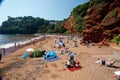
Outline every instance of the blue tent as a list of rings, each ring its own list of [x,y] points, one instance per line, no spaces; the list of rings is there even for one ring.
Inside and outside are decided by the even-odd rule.
[[[45,60],[50,61],[54,61],[58,59],[58,58],[55,52],[53,51],[49,51],[44,57]]]

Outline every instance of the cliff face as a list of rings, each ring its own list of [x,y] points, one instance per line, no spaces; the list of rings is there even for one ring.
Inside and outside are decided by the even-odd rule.
[[[101,2],[93,6],[87,10],[87,14],[84,18],[84,21],[86,25],[85,31],[84,29],[83,34],[83,41],[89,41],[87,42],[91,41],[96,43],[100,42],[104,42],[108,41],[114,37],[115,36],[119,34],[120,34],[120,1],[118,0],[109,0],[109,1],[105,3],[103,2]]]
[[[67,29],[72,33],[77,33],[82,30],[77,30],[82,28],[80,28],[81,26],[86,28],[85,29],[83,28],[82,27],[83,37],[83,42],[90,41],[91,43],[91,41],[95,43],[101,42],[105,45],[107,45],[103,43],[108,43],[108,41],[119,34],[120,34],[120,0],[90,0],[90,1],[82,5],[78,6],[74,9],[73,10],[70,17],[65,21],[63,22],[63,26]],[[78,28],[77,28],[78,26],[80,27]],[[83,23],[83,26],[82,25]],[[85,26],[84,25],[85,23]]]
[[[81,31],[83,30],[85,25],[83,19],[83,18],[86,14],[87,10],[89,7],[89,2],[86,3],[81,5],[79,5],[73,9],[73,11],[71,13],[70,17],[63,22],[62,25],[63,26],[71,33],[74,33],[75,34],[79,32],[83,32]]]
[[[77,32],[76,27],[75,29],[76,24],[73,18],[73,16],[70,16],[66,21],[62,23],[62,27],[63,26],[71,33],[76,34]]]

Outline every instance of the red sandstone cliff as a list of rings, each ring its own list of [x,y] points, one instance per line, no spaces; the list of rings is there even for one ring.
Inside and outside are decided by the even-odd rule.
[[[69,32],[74,34],[78,32],[77,31],[75,27],[76,24],[73,18],[73,16],[70,16],[67,20],[62,23],[62,24]]]
[[[91,43],[91,41],[95,43],[101,42],[106,43],[115,36],[119,34],[120,34],[120,0],[108,0],[107,2],[103,1],[100,2],[93,6],[87,10],[87,14],[84,18],[85,28],[83,31],[83,42],[90,41]],[[72,33],[78,33],[75,26],[77,25],[74,20],[75,18],[74,19],[72,14],[66,21],[64,21],[62,25]],[[92,1],[98,1],[96,0],[89,0]],[[83,13],[80,11],[78,11],[79,14],[79,12]],[[84,10],[83,8],[82,12]],[[77,18],[79,15],[78,13],[78,15]],[[90,2],[89,3],[90,5]]]
[[[106,3],[103,3],[103,2],[96,4],[98,5],[92,6],[92,7],[88,9],[87,14],[84,18],[84,21],[86,25],[86,29],[83,32],[83,41],[91,41],[96,43],[98,42],[107,41],[111,39],[116,35],[120,34],[120,1],[118,0],[110,0]]]

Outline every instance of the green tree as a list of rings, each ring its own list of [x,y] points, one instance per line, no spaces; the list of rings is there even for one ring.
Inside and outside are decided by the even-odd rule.
[[[42,33],[54,33],[55,31],[55,29],[56,25],[60,23],[62,21],[49,20],[45,20],[42,18],[38,18],[40,17],[35,18],[31,16],[17,17],[16,18],[8,16],[8,20],[3,22],[1,27],[0,28],[0,33],[3,34],[30,34],[39,33],[37,32]]]

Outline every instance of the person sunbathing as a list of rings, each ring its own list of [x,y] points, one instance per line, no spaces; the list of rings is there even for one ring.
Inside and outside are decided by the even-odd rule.
[[[112,67],[116,62],[116,60],[112,59],[110,61],[106,61],[102,59],[98,59],[95,63],[102,65],[104,65],[108,67]]]
[[[105,65],[105,60],[103,59],[98,59],[95,63],[102,65]]]
[[[106,62],[106,66],[110,67],[114,65],[116,62],[116,60],[112,60],[108,62]]]

